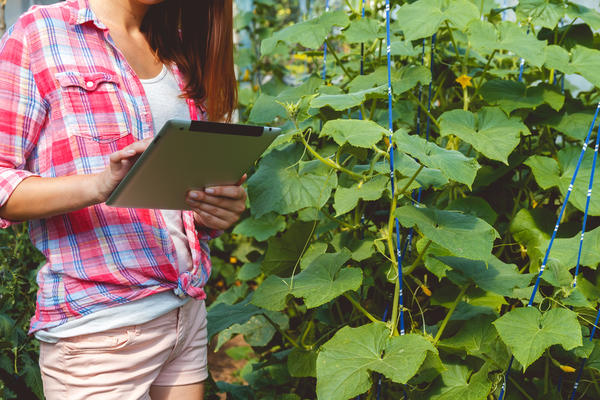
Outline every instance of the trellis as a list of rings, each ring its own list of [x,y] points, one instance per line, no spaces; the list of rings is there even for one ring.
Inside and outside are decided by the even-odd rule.
[[[542,275],[548,262],[549,256],[571,194],[598,116],[600,109],[599,101],[594,114],[593,119],[581,149],[580,155],[557,219],[528,303],[526,307],[531,307],[538,291]],[[394,309],[392,317],[392,323],[400,323],[400,335],[405,335],[402,278],[402,264],[406,255],[410,253],[414,230],[410,228],[403,247],[401,251],[400,226],[398,219],[394,217],[394,224],[396,240],[396,248],[394,252],[396,256],[397,266],[398,298],[394,300]],[[393,131],[393,99],[391,73],[392,64],[391,59],[390,8],[390,0],[386,0],[385,6],[387,71],[388,83],[387,93],[388,97],[388,116],[390,172],[390,180],[392,200],[395,201],[395,189],[394,148],[392,139]],[[574,289],[577,285],[586,227],[600,141],[600,128],[596,136],[591,174],[586,198],[586,202],[573,284]],[[433,81],[434,71],[434,54],[436,38],[435,34],[431,37],[430,62],[431,81],[428,86],[428,97],[425,136],[429,140]],[[587,358],[583,358],[580,363],[570,398],[574,400]],[[504,375],[499,400],[503,399],[506,392],[506,385],[514,359],[512,355]],[[525,59],[520,56],[518,66],[518,81],[522,83],[525,63]],[[323,47],[323,60],[322,79],[326,81],[327,41]],[[589,336],[589,341],[593,340],[600,317],[600,306]],[[416,123],[416,134],[421,135],[421,112],[420,107],[417,112]],[[361,44],[360,74],[364,76],[364,43]],[[413,193],[413,204],[421,202],[422,189],[420,188]],[[425,59],[426,39],[422,39],[421,64],[424,67]],[[550,83],[556,85],[558,81],[556,72],[552,71]],[[380,399],[382,383],[380,376],[377,386],[377,399]],[[365,4],[366,0],[362,0],[361,18],[365,18]],[[564,92],[565,73],[561,73],[561,91]],[[422,101],[422,88],[419,84],[418,93],[418,101]],[[329,11],[329,0],[325,1],[325,12]],[[399,307],[399,316],[396,321],[396,307]],[[384,312],[383,320],[386,321],[388,310]],[[502,18],[506,19],[506,11],[502,12]],[[359,109],[359,118],[363,119],[362,113]],[[531,33],[528,27],[527,34]]]

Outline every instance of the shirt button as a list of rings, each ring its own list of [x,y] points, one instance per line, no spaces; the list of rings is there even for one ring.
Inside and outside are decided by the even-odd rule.
[[[91,88],[94,86],[94,82],[92,81],[87,81],[86,83],[86,87]]]

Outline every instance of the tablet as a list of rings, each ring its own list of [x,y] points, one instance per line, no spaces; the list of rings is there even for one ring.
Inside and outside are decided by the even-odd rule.
[[[108,206],[127,208],[173,209],[191,209],[184,200],[189,189],[202,189],[208,186],[236,184],[279,134],[280,128],[173,119],[166,122],[160,131],[134,164],[128,173],[115,189],[106,202]]]

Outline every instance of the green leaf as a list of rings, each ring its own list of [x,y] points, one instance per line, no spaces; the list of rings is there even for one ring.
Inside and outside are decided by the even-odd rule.
[[[391,44],[391,48],[390,52],[392,56],[397,56],[416,57],[419,53],[418,49],[414,47],[410,41],[398,40],[393,40]]]
[[[386,33],[382,23],[378,20],[366,17],[351,22],[349,27],[343,32],[347,43],[360,43],[371,42],[378,39],[382,39],[386,37]]]
[[[485,107],[475,115],[469,111],[459,110],[448,111],[440,116],[441,135],[446,136],[451,134],[470,144],[478,151],[490,159],[501,161],[508,165],[508,157],[519,143],[521,134],[530,135],[529,129],[517,118],[508,118],[499,108]]]
[[[221,303],[209,308],[207,315],[208,327],[208,338],[209,340],[216,334],[226,329],[235,324],[244,324],[249,321],[252,316],[263,313],[265,311],[251,304],[250,305],[251,296],[249,296],[239,303],[232,305]]]
[[[218,336],[218,341],[214,351],[217,351],[234,336],[240,334],[244,335],[244,339],[249,345],[257,347],[266,346],[277,332],[275,328],[263,315],[254,315],[245,324],[235,324],[220,332]],[[282,330],[288,329],[289,319],[285,314],[271,312],[267,314],[270,319],[278,324]]]
[[[251,206],[251,211],[254,217],[258,218],[270,212],[274,212],[285,215],[307,207],[322,208],[330,197],[331,192],[337,185],[337,175],[328,167],[324,165],[319,161],[303,162],[297,163],[304,153],[304,148],[297,144],[291,144],[281,149],[276,149],[267,154],[261,161],[258,169],[248,181],[248,194]]]
[[[396,182],[398,186],[402,187],[416,172],[421,166],[420,164],[411,157],[404,153],[399,151],[394,151],[394,168],[396,173],[406,178],[400,179]],[[410,190],[420,186],[427,188],[431,186],[436,187],[442,187],[448,183],[448,178],[438,169],[424,167],[417,176],[412,186],[407,189]],[[377,164],[375,168],[376,171],[382,174],[389,173],[389,163],[386,161]]]
[[[312,243],[303,255],[300,265],[301,269],[303,270],[310,265],[311,262],[319,256],[326,253],[328,247],[328,243],[316,242]]]
[[[306,351],[294,347],[288,356],[287,366],[291,376],[299,378],[308,377],[316,377],[316,367],[317,353],[314,351]]]
[[[506,264],[492,256],[486,261],[471,260],[463,258],[455,257],[442,256],[436,258],[453,268],[453,271],[457,271],[463,276],[474,282],[478,286],[484,290],[505,296],[512,296],[514,288],[524,288],[528,286],[534,274],[523,274],[519,273],[517,266],[513,264]]]
[[[593,119],[593,113],[567,113],[560,113],[558,116],[548,121],[548,125],[570,137],[577,140],[583,141],[586,136]],[[597,119],[595,126],[596,129],[599,122]]]
[[[501,338],[511,350],[515,357],[525,369],[540,357],[546,349],[553,345],[561,345],[566,351],[582,345],[581,329],[577,319],[577,314],[570,310],[562,308],[553,308],[543,314],[536,308],[532,307],[525,308],[518,308],[509,312],[494,322],[496,328]]]
[[[581,236],[580,232],[569,238],[558,238],[554,241],[551,254],[551,257],[557,261],[560,265],[561,269],[568,270],[576,266]],[[585,233],[585,239],[583,243],[580,265],[596,269],[600,261],[600,254],[598,250],[600,243],[600,227],[599,227]],[[545,238],[539,245],[539,249],[545,251],[549,242],[549,238]]]
[[[371,372],[381,373],[394,382],[405,384],[416,373],[423,362],[428,352],[437,354],[435,347],[426,339],[420,335],[412,334],[390,337],[388,328],[382,323],[373,323],[356,328],[344,327],[337,332],[332,339],[323,345],[317,359],[317,395],[319,399],[338,400],[345,400],[365,392],[372,386]]]
[[[588,8],[578,4],[569,3],[568,8],[566,14],[571,18],[581,18],[585,23],[589,25],[592,30],[596,31],[600,30],[600,13],[594,9]]]
[[[282,231],[286,228],[285,217],[272,213],[268,213],[259,218],[252,218],[254,217],[247,218],[235,226],[233,233],[250,237],[253,237],[259,241],[264,241]]]
[[[338,145],[343,145],[347,143],[353,146],[363,148],[370,148],[382,139],[386,135],[388,131],[373,121],[367,120],[339,119],[327,121],[321,130],[320,137],[327,136],[333,138]]]
[[[492,23],[485,21],[476,20],[469,23],[467,30],[468,37],[472,47],[478,52],[488,55],[495,50],[502,50],[511,51],[535,67],[540,67],[544,62],[546,57],[545,54],[546,41],[540,41],[533,35],[528,35],[524,29],[509,21],[504,21],[498,24],[498,30]]]
[[[419,84],[424,85],[428,84],[431,80],[431,73],[429,69],[423,66],[417,65],[407,65],[391,71],[393,95],[397,96],[413,88]],[[355,92],[372,88],[376,86],[382,86],[387,87],[388,82],[387,67],[379,67],[373,72],[366,75],[360,75],[356,77],[349,83],[348,88],[351,92]]]
[[[403,5],[399,10],[397,14],[397,18],[394,24],[394,30],[403,32],[406,40],[413,40],[431,36],[437,31],[440,25],[446,21],[450,22],[460,30],[464,29],[467,23],[472,20],[479,18],[479,10],[474,4],[466,0],[420,0],[413,3]]]
[[[351,253],[345,249],[338,253],[327,253],[319,256],[305,269],[297,275],[291,278],[282,279],[271,275],[255,292],[253,303],[269,310],[279,310],[285,307],[286,299],[288,295],[303,299],[307,308],[315,308],[332,300],[350,290],[357,290],[362,282],[362,271],[356,267],[342,268],[345,263],[350,259]]]
[[[330,243],[334,246],[335,250],[339,252],[346,248],[350,250],[352,254],[351,259],[360,262],[370,257],[375,252],[374,245],[374,241],[371,239],[361,239],[355,238],[352,232],[340,232],[333,235],[333,237]]]
[[[266,39],[261,44],[261,53],[263,56],[271,54],[275,49],[276,45],[281,42],[292,45],[297,43],[309,49],[317,49],[322,45],[324,40],[329,34],[334,26],[343,27],[349,25],[349,19],[345,11],[339,10],[338,11],[326,12],[318,17],[310,20],[294,24],[285,28]]]
[[[496,369],[486,362],[475,374],[468,366],[452,363],[445,363],[447,370],[441,373],[443,386],[434,391],[427,398],[433,400],[454,400],[458,399],[465,400],[486,400],[491,389],[492,383],[488,378],[489,373]]]
[[[359,106],[364,103],[366,99],[376,97],[383,98],[387,92],[387,86],[383,85],[377,87],[354,92],[335,95],[321,94],[312,99],[310,106],[314,108],[320,108],[328,106],[337,111],[342,111],[354,107]]]
[[[359,182],[348,188],[342,187],[338,187],[334,195],[334,206],[337,216],[344,214],[354,209],[357,205],[359,200],[370,201],[378,200],[382,195],[384,191],[388,188],[389,181],[389,177],[385,175],[378,175],[366,182]]]
[[[307,245],[310,241],[315,225],[314,223],[297,221],[279,238],[271,238],[268,242],[268,247],[263,261],[261,267],[263,272],[268,275],[273,274],[277,274],[286,276],[290,275],[298,264],[304,250]]]
[[[564,95],[560,94],[557,88],[550,85],[542,84],[528,88],[523,83],[509,80],[492,80],[486,82],[481,89],[481,94],[487,102],[493,105],[498,105],[504,111],[509,114],[515,109],[524,108],[535,108],[544,103],[548,104],[557,111],[561,109],[564,103]]]
[[[554,29],[561,18],[563,19],[566,9],[561,2],[561,4],[557,4],[548,0],[520,0],[518,5],[516,8],[516,14],[519,19],[531,21],[531,25],[540,26],[550,29]]]
[[[493,226],[498,216],[497,214],[487,201],[480,197],[471,196],[467,197],[460,197],[450,203],[446,209],[451,210],[460,211],[466,214],[470,214],[482,219]]]
[[[481,357],[484,354],[489,354],[493,352],[491,348],[498,337],[498,333],[491,323],[497,318],[492,315],[484,315],[467,321],[457,334],[450,338],[442,340],[439,344],[443,347],[463,350],[469,355]]]
[[[482,220],[471,215],[453,211],[440,210],[431,208],[418,208],[411,206],[404,206],[397,209],[395,213],[401,224],[406,227],[416,227],[426,238],[451,251],[454,255],[477,260],[484,260],[489,259],[494,239],[499,236],[495,229]]]
[[[237,274],[237,279],[242,281],[246,281],[251,280],[259,276],[261,272],[261,266],[260,262],[254,262],[252,263],[247,263],[243,265],[240,269]]]
[[[253,106],[249,117],[249,121],[260,124],[265,124],[270,123],[278,117],[286,117],[287,113],[283,107],[275,101],[275,97],[263,93],[258,97]]]
[[[537,183],[543,188],[548,189],[557,186],[564,199],[575,170],[580,155],[581,149],[579,146],[568,146],[558,151],[556,160],[541,156],[532,156],[524,163],[531,168]],[[579,210],[583,212],[585,208],[586,199],[593,160],[593,148],[588,147],[584,157],[573,187],[569,202]],[[600,197],[596,196],[592,196],[590,200],[589,214],[595,216],[600,215]],[[593,186],[593,193],[599,193],[600,189],[600,182],[595,180]],[[598,169],[598,161],[596,167]]]
[[[416,135],[409,135],[403,130],[398,130],[393,134],[393,138],[399,149],[417,159],[424,165],[431,168],[440,170],[443,173],[451,180],[465,184],[470,187],[474,181],[477,171],[480,166],[475,159],[466,157],[461,153],[457,151],[445,149]]]

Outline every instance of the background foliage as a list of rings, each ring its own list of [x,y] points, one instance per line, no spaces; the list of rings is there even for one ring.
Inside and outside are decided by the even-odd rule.
[[[572,287],[587,184],[591,172],[593,145],[588,150],[533,308],[525,307],[598,100],[600,15],[594,11],[562,0],[525,0],[508,12],[516,21],[502,21],[502,4],[487,0],[444,0],[392,1],[393,108],[396,191],[394,200],[390,193],[387,129],[387,86],[384,1],[369,1],[364,20],[360,16],[359,1],[332,2],[332,12],[324,13],[323,3],[258,0],[239,2],[235,28],[239,31],[240,121],[283,126],[285,133],[261,159],[247,184],[250,209],[247,216],[233,231],[213,241],[214,273],[210,287],[209,334],[221,345],[240,333],[252,347],[252,359],[240,373],[243,384],[214,383],[213,391],[225,391],[230,399],[342,399],[355,398],[497,399],[511,354],[516,358],[508,383],[506,399],[564,398],[570,394],[580,360],[588,358],[577,398],[599,398],[600,346],[588,337],[598,300],[599,185],[595,184],[577,288]],[[33,309],[33,279],[40,260],[26,243],[23,228],[2,232],[0,315],[0,363],[3,397],[10,398],[23,387],[39,393],[35,346],[23,333]],[[401,249],[405,248],[403,293],[406,336],[398,333],[398,288],[392,214],[401,223]],[[589,90],[566,83],[561,91],[562,74],[577,74],[592,83]],[[323,41],[328,36],[327,75],[322,80]],[[412,189],[422,189],[421,202],[412,201]],[[364,46],[364,76],[360,76],[361,42]],[[518,80],[520,60],[524,60],[522,83]],[[430,113],[428,85],[432,84]],[[429,124],[430,140],[423,137]]]

